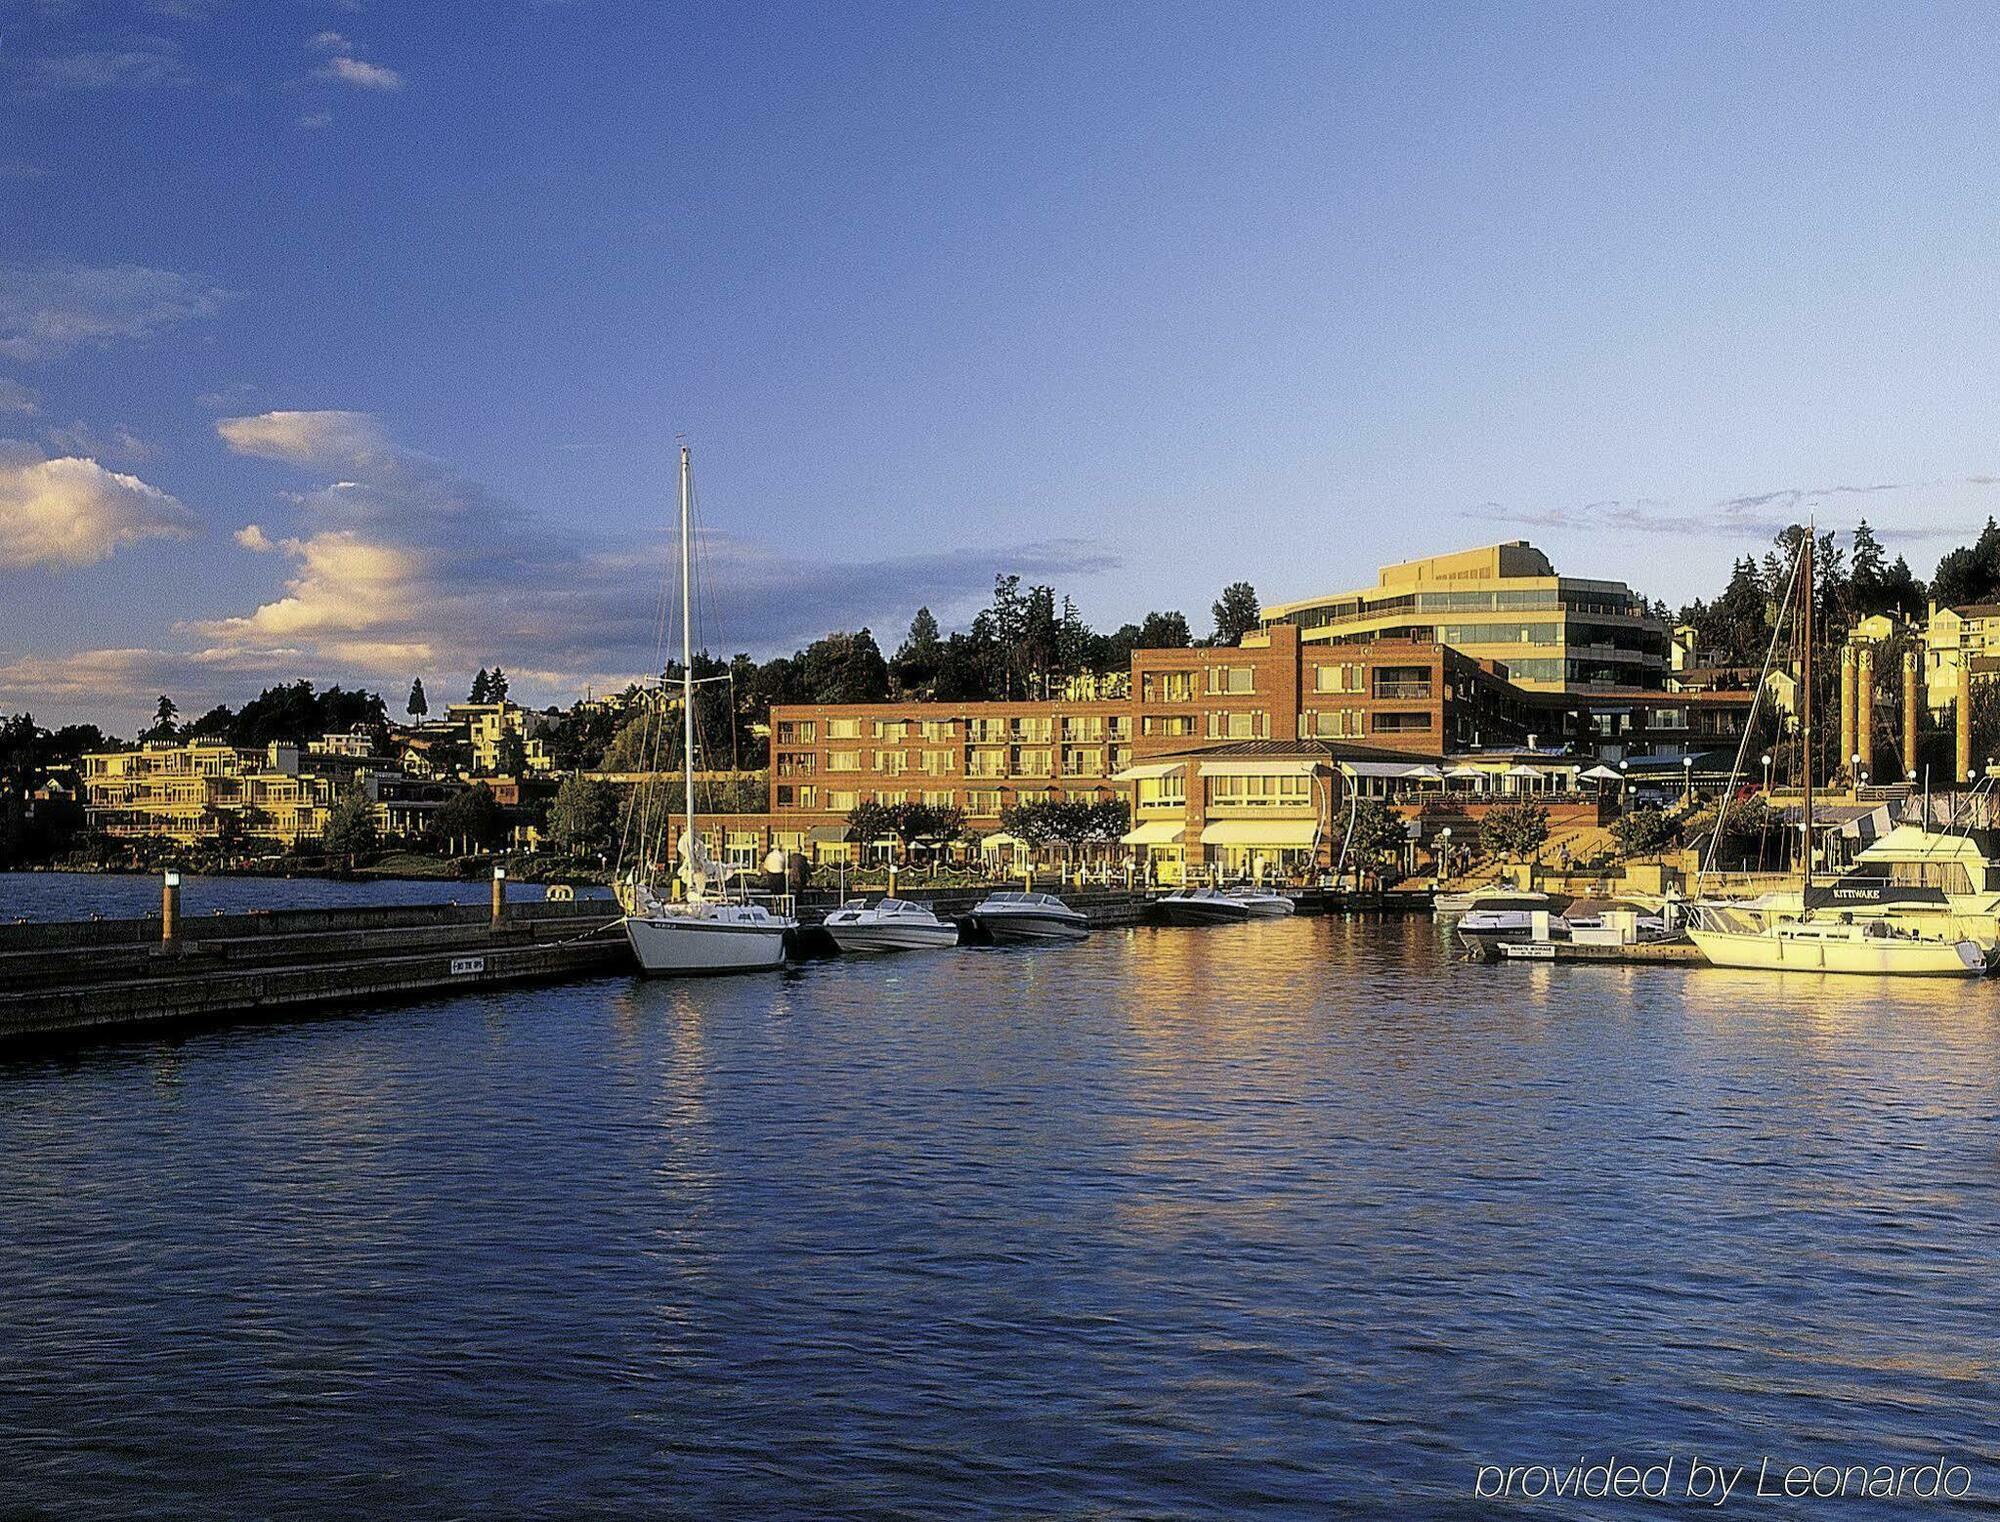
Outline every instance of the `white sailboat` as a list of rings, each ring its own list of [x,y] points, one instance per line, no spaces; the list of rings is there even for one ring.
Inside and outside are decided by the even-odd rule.
[[[1774,632],[1765,674],[1775,654],[1786,613],[1796,612],[1794,623],[1800,650],[1802,789],[1801,908],[1795,916],[1779,916],[1755,905],[1699,899],[1692,904],[1689,936],[1711,964],[1722,967],[1781,971],[1794,970],[1878,976],[1979,976],[1987,970],[1986,954],[1978,942],[1952,935],[1927,936],[1915,928],[1902,929],[1877,918],[1857,919],[1850,913],[1818,914],[1808,906],[1814,901],[1813,754],[1813,556],[1815,527],[1809,523],[1793,567],[1792,584]],[[1735,772],[1721,809],[1735,792]],[[1719,812],[1715,837],[1720,837],[1722,818]],[[1740,772],[1744,753],[1740,749],[1736,771]]]
[[[626,935],[641,969],[646,973],[691,975],[769,969],[781,965],[785,955],[785,935],[797,922],[757,904],[729,901],[726,870],[706,857],[696,823],[694,774],[695,732],[691,580],[691,471],[689,449],[680,448],[679,506],[682,625],[682,683],[685,826],[679,838],[679,879],[686,897],[663,899],[637,874],[619,887]],[[641,857],[652,857],[651,843],[642,841]]]

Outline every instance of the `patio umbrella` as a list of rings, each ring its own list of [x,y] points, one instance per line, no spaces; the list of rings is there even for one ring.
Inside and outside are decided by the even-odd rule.
[[[1610,781],[1614,782],[1623,780],[1621,774],[1616,770],[1604,765],[1597,765],[1579,774],[1583,780],[1592,780],[1601,782]]]

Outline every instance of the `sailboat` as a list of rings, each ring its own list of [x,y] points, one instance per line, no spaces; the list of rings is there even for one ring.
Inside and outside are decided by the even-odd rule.
[[[1809,907],[1814,901],[1813,682],[1813,567],[1815,526],[1809,523],[1794,563],[1791,589],[1780,612],[1766,666],[1776,654],[1785,615],[1792,612],[1800,653],[1802,788],[1801,910],[1794,916],[1778,916],[1757,905],[1698,899],[1691,905],[1689,936],[1711,964],[1721,967],[1890,976],[1979,976],[1988,969],[1983,949],[1973,940],[1948,936],[1929,937],[1878,918],[1839,913],[1823,917]],[[1734,794],[1748,742],[1748,729],[1718,815],[1715,839],[1720,839],[1723,812]]]
[[[707,857],[697,826],[694,777],[695,734],[691,576],[691,469],[689,449],[683,445],[679,457],[680,588],[682,617],[682,687],[685,824],[679,838],[679,878],[685,897],[662,899],[640,872],[619,886],[626,935],[641,969],[646,973],[689,975],[770,969],[784,962],[786,932],[796,927],[796,921],[760,905],[729,900],[727,870]],[[643,840],[641,855],[649,859],[655,854]]]

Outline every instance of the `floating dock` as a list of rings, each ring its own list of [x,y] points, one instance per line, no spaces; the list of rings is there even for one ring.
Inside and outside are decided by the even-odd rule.
[[[1496,946],[1493,954],[1481,959],[1491,961],[1645,964],[1708,964],[1704,955],[1690,940],[1665,942],[1642,942],[1622,945],[1580,944],[1568,941],[1503,942]]]
[[[229,1018],[621,971],[632,966],[615,903],[601,899],[507,904],[498,916],[487,906],[442,904],[329,910],[295,910],[177,919],[168,927],[161,918],[0,925],[0,1042],[56,1038],[212,1018]]]

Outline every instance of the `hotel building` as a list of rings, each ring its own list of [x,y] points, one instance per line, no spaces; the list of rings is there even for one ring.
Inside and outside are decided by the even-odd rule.
[[[325,777],[301,772],[299,747],[276,742],[263,749],[236,747],[220,742],[198,741],[186,743],[149,742],[134,752],[91,753],[82,758],[82,781],[88,825],[115,839],[165,839],[185,845],[219,840],[226,821],[232,821],[244,835],[273,839],[288,847],[322,834],[334,796],[334,784]]]
[[[1278,604],[1264,609],[1265,627],[1294,626],[1309,645],[1363,645],[1377,641],[1435,641],[1475,661],[1489,664],[1513,684],[1529,692],[1573,692],[1601,688],[1660,689],[1667,665],[1669,634],[1666,624],[1625,583],[1558,576],[1546,555],[1523,540],[1383,566],[1374,587]]]

